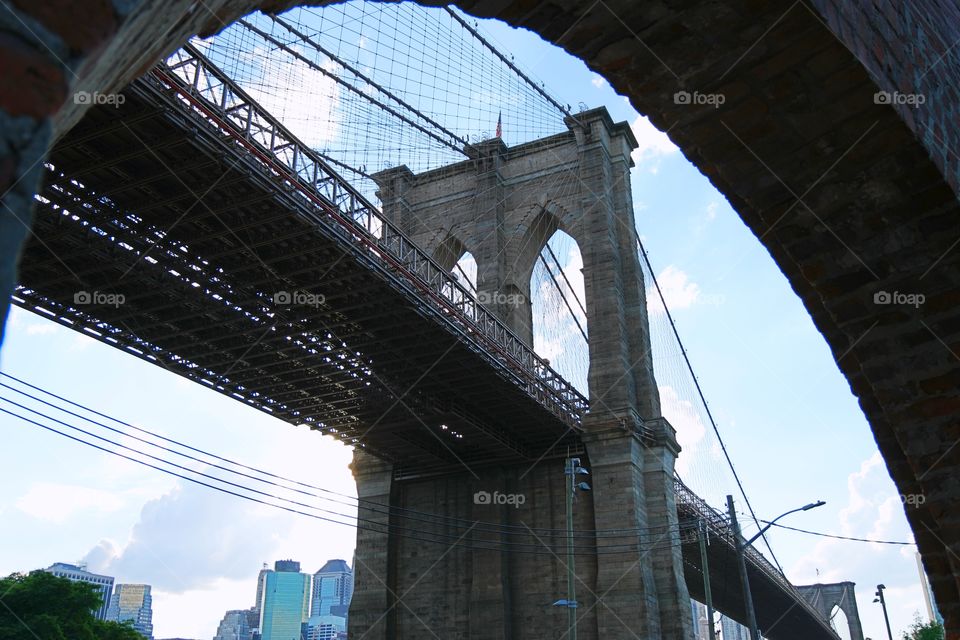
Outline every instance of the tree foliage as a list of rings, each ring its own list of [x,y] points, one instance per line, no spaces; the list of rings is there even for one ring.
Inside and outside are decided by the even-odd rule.
[[[944,629],[942,625],[936,621],[925,623],[921,621],[919,615],[915,615],[913,624],[903,635],[903,640],[944,640]]]
[[[27,575],[15,574],[0,579],[0,638],[7,640],[143,640],[142,636],[129,625],[101,621],[95,618],[94,612],[101,606],[101,598],[95,586],[91,584],[71,581],[42,571],[35,571]]]

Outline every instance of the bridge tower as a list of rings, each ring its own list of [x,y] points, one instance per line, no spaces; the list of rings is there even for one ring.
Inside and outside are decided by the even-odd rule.
[[[579,494],[574,513],[577,532],[640,530],[632,539],[616,538],[615,554],[604,537],[577,538],[577,546],[598,546],[603,552],[576,556],[579,640],[627,637],[685,640],[692,636],[691,608],[683,573],[673,490],[674,463],[679,451],[674,430],[660,414],[659,396],[652,368],[645,288],[637,249],[629,172],[637,142],[626,122],[614,123],[603,107],[567,118],[564,133],[509,148],[498,138],[468,147],[468,160],[416,175],[404,165],[375,174],[384,215],[449,270],[467,250],[476,258],[479,299],[530,346],[533,338],[529,283],[537,257],[554,232],[562,229],[578,243],[583,259],[589,352],[589,412],[585,419],[579,454],[591,473],[592,492]],[[381,640],[435,636],[449,640],[542,640],[566,637],[567,610],[550,605],[566,595],[564,451],[541,451],[528,463],[468,465],[425,476],[357,452],[353,465],[361,501],[360,515],[369,526],[358,531],[354,595],[350,612],[350,637]],[[501,532],[482,525],[444,546],[417,542],[412,519],[397,519],[396,512],[501,524]],[[476,491],[522,496],[523,504],[476,504]],[[527,529],[558,531],[523,539],[508,534]]]
[[[803,596],[820,614],[826,620],[830,620],[835,607],[839,607],[845,614],[851,640],[864,640],[863,632],[855,595],[855,583],[847,581],[838,583],[797,586],[798,590]]]

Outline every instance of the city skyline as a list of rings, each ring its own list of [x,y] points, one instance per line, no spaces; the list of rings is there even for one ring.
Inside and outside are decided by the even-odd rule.
[[[273,570],[264,562],[256,580],[256,595],[251,608],[227,610],[217,628],[212,640],[241,640],[255,630],[263,640],[284,640],[292,627],[298,629],[296,637],[289,640],[300,640],[300,625],[310,624],[309,632],[304,625],[307,640],[335,640],[345,631],[353,585],[353,569],[344,559],[334,558],[325,561],[313,574],[301,572],[300,562],[288,559],[275,560]],[[89,571],[85,562],[69,563],[58,561],[43,569],[37,569],[65,579],[93,584],[100,593],[102,604],[93,614],[99,619],[120,622],[128,621],[148,640],[154,640],[153,630],[151,585],[119,582],[115,576],[100,575]],[[266,618],[269,630],[264,634],[262,610],[290,605],[295,599],[298,603],[300,622],[293,626],[289,620],[274,620],[273,610]],[[271,578],[269,574],[286,574],[300,577],[297,583]]]

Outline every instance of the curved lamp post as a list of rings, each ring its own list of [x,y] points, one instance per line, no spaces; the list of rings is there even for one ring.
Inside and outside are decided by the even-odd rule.
[[[738,567],[751,640],[761,640],[757,624],[754,606],[748,578],[745,560],[745,549],[758,539],[779,520],[788,515],[801,511],[807,511],[827,504],[821,500],[786,512],[778,516],[764,526],[751,538],[741,543],[741,534],[734,507],[732,495],[727,495],[727,503],[734,535],[738,563]]]
[[[887,612],[885,597],[883,592],[886,588],[884,584],[878,584],[873,602],[875,603],[879,602],[881,604],[889,640],[893,640],[891,629]]]

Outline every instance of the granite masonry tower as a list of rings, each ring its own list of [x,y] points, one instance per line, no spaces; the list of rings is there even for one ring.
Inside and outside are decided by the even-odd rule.
[[[538,254],[556,230],[563,230],[576,241],[582,253],[589,343],[589,412],[584,422],[582,463],[590,469],[591,492],[578,495],[574,521],[578,532],[635,529],[645,532],[629,552],[577,555],[578,639],[587,640],[621,637],[680,639],[691,637],[691,613],[676,534],[676,512],[673,494],[674,463],[679,450],[672,427],[662,418],[650,354],[646,296],[636,241],[629,172],[637,143],[627,122],[614,123],[602,107],[566,119],[567,132],[509,148],[497,137],[468,147],[468,160],[416,175],[403,166],[375,174],[384,214],[448,270],[469,250],[477,262],[477,287],[480,299],[523,339],[533,344],[529,283]],[[463,544],[472,540],[493,540],[487,526],[470,531],[458,545],[452,528],[449,545],[419,543],[415,535],[389,535],[382,531],[358,530],[355,590],[350,612],[350,637],[387,640],[436,636],[452,640],[542,640],[566,637],[567,611],[551,604],[566,595],[563,535],[547,536],[537,554],[508,535],[482,549]],[[409,476],[366,454],[357,453],[353,464],[364,520],[390,524],[387,506],[469,522],[498,523],[507,528],[563,531],[565,513],[563,459],[554,453],[533,464],[470,467],[428,477]],[[522,506],[475,504],[475,491],[523,494]],[[608,544],[603,538],[577,539],[577,544]]]

